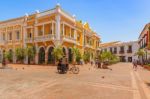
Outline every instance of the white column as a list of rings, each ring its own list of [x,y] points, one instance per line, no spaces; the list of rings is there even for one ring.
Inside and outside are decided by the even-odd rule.
[[[55,17],[56,19],[56,40],[60,40],[60,15],[59,14]]]
[[[38,64],[38,46],[39,45],[35,44],[36,51],[35,60],[35,64]]]
[[[66,34],[64,33],[65,31],[64,23],[63,24],[63,36]]]
[[[44,23],[42,29],[43,33],[43,37],[45,33],[45,26]]]
[[[2,62],[3,58],[3,50],[1,48],[1,58],[0,62]]]
[[[23,38],[24,36],[23,41],[23,43],[24,41],[23,46],[26,47],[26,44],[25,39],[27,38],[26,33],[27,35],[26,28],[23,28]]]
[[[71,31],[71,26],[70,28],[70,39],[72,34]]]
[[[0,32],[0,42],[4,41],[3,40],[3,34],[4,33]]]
[[[31,28],[31,39],[33,39],[34,30],[35,29]]]
[[[86,42],[84,30],[83,33],[83,39],[82,37],[83,41],[82,40],[83,47],[85,44],[84,43]]]
[[[27,47],[25,39],[28,37],[26,36],[27,34],[26,28],[23,28],[23,33],[24,39],[23,40],[24,42],[23,47],[26,48]],[[28,56],[26,56],[24,60],[24,64],[28,64]]]
[[[52,22],[52,28],[51,26],[52,32],[52,36],[54,33],[54,22]]]
[[[38,27],[36,26],[34,27],[35,29],[34,37],[37,37],[38,35]]]
[[[74,39],[77,40],[77,32],[74,28]]]

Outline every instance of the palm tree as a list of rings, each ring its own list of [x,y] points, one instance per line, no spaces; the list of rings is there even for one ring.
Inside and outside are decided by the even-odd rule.
[[[52,53],[52,54],[55,58],[55,65],[57,61],[63,57],[64,53],[63,52],[63,48],[60,46],[56,46],[58,47],[55,47]]]

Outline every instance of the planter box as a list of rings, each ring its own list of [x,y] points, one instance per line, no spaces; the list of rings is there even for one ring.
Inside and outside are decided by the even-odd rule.
[[[150,66],[146,66],[145,64],[144,68],[150,71]]]

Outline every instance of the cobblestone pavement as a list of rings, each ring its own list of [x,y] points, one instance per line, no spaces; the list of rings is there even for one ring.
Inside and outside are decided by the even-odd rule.
[[[29,65],[31,66],[19,65],[8,65],[12,67],[12,69],[1,69],[0,72],[0,99],[150,99],[149,93],[150,93],[149,89],[150,90],[149,86],[150,80],[149,78],[150,72],[141,68],[138,68],[138,71],[133,71],[132,68],[132,64],[128,63],[119,63],[111,66],[109,67],[113,70],[107,69],[108,70],[96,69],[89,65],[79,66],[80,68],[80,73],[78,74],[71,74],[73,73],[69,72],[66,74],[58,74],[55,66],[35,66]]]

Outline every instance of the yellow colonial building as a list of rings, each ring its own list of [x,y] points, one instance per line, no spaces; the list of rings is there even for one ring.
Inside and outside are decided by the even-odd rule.
[[[25,48],[30,45],[32,46],[34,45],[36,49],[35,63],[37,64],[42,63],[53,63],[52,52],[55,46],[61,45],[63,47],[63,51],[66,55],[68,57],[69,61],[71,61],[72,55],[72,47],[76,47],[79,48],[80,52],[83,54],[88,51],[91,55],[91,59],[93,58],[97,51],[99,47],[100,36],[99,38],[98,34],[91,30],[91,29],[88,23],[83,24],[81,21],[77,21],[75,17],[69,14],[63,10],[62,9],[59,4],[53,9],[42,12],[37,11],[33,14],[27,14],[24,16],[17,18],[4,21],[0,21],[0,56],[1,60],[5,51],[10,51],[14,52],[16,48],[22,47]],[[16,60],[15,53],[13,53],[13,63],[16,63]],[[24,63],[27,63],[28,58],[26,58]]]

